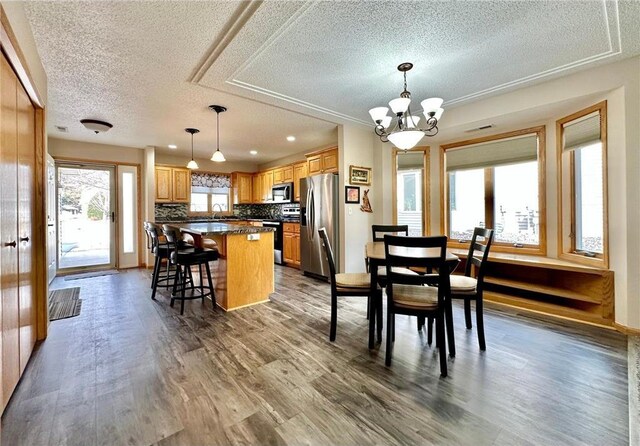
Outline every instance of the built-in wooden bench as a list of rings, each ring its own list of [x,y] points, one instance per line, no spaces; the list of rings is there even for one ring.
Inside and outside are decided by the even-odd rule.
[[[600,325],[612,326],[614,319],[614,273],[610,270],[581,265],[558,259],[546,257],[501,253],[491,253],[485,277],[485,288],[484,297],[486,301],[507,305],[533,311],[584,321]],[[457,272],[463,271],[467,250],[452,250],[464,263],[457,268]]]

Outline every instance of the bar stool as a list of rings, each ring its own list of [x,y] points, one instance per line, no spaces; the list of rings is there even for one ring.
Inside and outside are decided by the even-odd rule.
[[[173,287],[173,280],[176,269],[171,263],[169,257],[169,247],[166,241],[160,240],[160,232],[163,230],[157,225],[150,222],[145,222],[144,226],[151,252],[154,254],[155,258],[151,287],[153,291],[151,297],[154,301],[156,293],[158,287],[168,289]],[[180,249],[184,251],[195,250],[191,247],[181,242],[180,243]],[[162,269],[162,264],[165,260],[165,268],[163,273]]]
[[[216,309],[216,305],[215,292],[210,271],[209,262],[218,260],[219,254],[217,250],[205,248],[196,248],[192,250],[180,250],[179,245],[180,239],[176,228],[170,226],[165,224],[162,228],[167,241],[170,262],[176,267],[173,283],[170,305],[172,308],[176,299],[181,301],[181,307],[180,314],[184,314],[184,300],[201,299],[204,304],[204,297],[211,297],[213,308]],[[198,266],[199,278],[199,286],[195,286],[191,270],[191,266]],[[207,286],[204,285],[204,277],[202,269],[203,264],[205,269],[207,282]],[[185,291],[190,291],[191,295],[187,296]]]

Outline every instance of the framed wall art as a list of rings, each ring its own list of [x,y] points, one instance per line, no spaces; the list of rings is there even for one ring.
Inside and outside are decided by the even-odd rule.
[[[360,188],[358,187],[349,186],[345,186],[345,203],[350,204],[359,204],[360,202]]]
[[[353,185],[362,185],[367,186],[371,185],[371,176],[372,168],[356,166],[351,165],[349,171],[349,183]]]

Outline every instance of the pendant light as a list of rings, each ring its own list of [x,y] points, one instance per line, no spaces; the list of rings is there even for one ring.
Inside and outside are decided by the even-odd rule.
[[[186,132],[191,134],[191,147],[192,157],[190,161],[188,163],[186,167],[193,170],[199,168],[197,163],[194,159],[193,152],[193,135],[200,132],[198,131],[200,130],[193,128],[186,128],[185,130]]]
[[[219,116],[221,112],[225,112],[227,109],[226,107],[217,105],[209,105],[209,109],[217,113],[217,148],[213,155],[212,154],[211,160],[215,162],[225,162],[226,160],[223,154],[220,150],[219,145],[219,139],[220,134],[219,125]]]

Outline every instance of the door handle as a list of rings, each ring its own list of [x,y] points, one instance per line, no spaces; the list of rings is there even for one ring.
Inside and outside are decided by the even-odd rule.
[[[115,222],[115,212],[111,212],[111,221],[114,222]]]
[[[51,227],[56,226],[52,223],[50,223],[46,226]]]
[[[11,242],[5,242],[4,245],[6,247],[11,247],[15,248],[17,246],[17,242],[15,240]]]
[[[20,237],[20,242],[29,242],[30,238],[28,236],[26,237]]]

